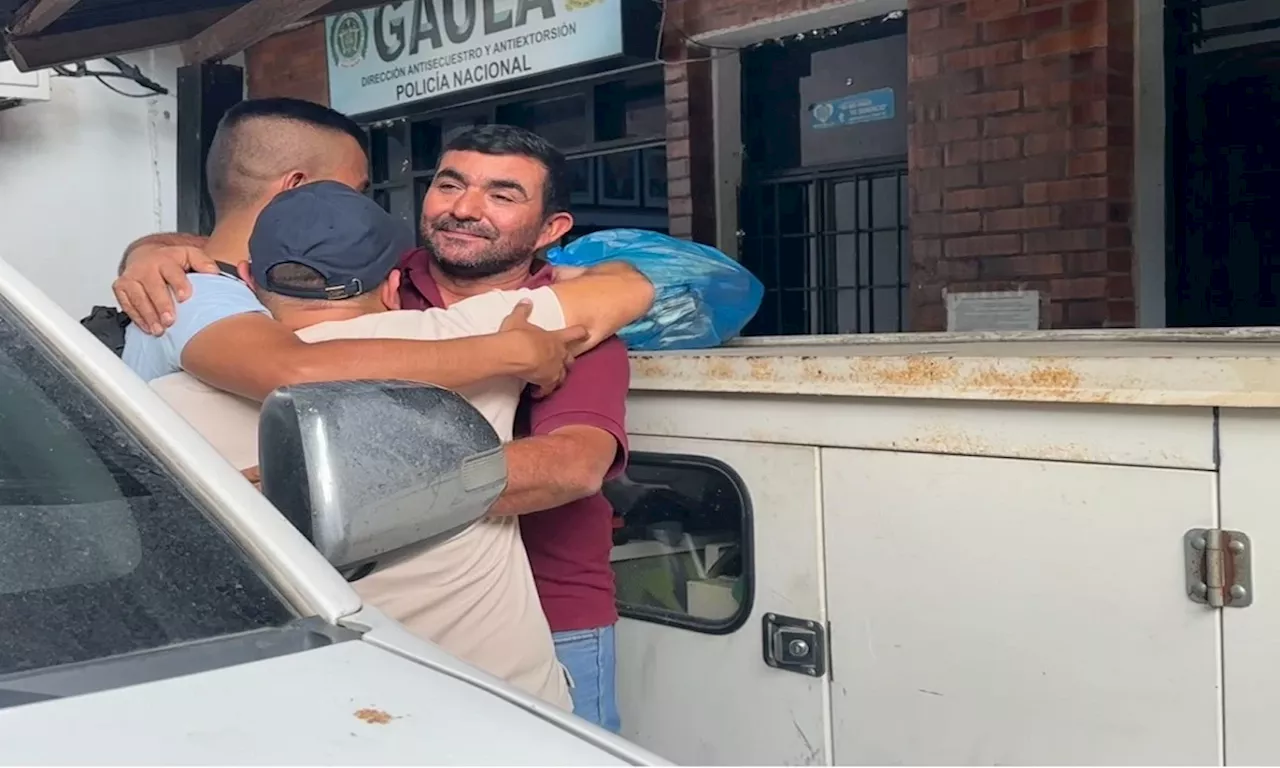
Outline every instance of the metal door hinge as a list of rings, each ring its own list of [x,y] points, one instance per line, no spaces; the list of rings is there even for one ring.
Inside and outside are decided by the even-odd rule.
[[[1217,529],[1192,529],[1184,535],[1187,594],[1192,601],[1216,608],[1226,607],[1241,608],[1250,605],[1253,600],[1253,587],[1251,577],[1251,545],[1249,537],[1242,532]]]
[[[825,627],[814,621],[769,613],[763,617],[763,660],[771,667],[819,678],[826,673],[828,665],[828,650]]]

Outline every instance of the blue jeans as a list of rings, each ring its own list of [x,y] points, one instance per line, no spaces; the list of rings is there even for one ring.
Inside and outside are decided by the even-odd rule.
[[[571,695],[575,714],[615,733],[620,733],[620,720],[616,699],[616,651],[614,626],[601,628],[553,633],[557,658],[566,669],[571,680]]]

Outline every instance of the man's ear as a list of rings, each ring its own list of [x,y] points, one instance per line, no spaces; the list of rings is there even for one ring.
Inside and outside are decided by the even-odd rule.
[[[541,233],[534,250],[540,250],[556,243],[572,229],[574,222],[573,216],[568,212],[558,212],[550,216],[544,223]]]
[[[401,277],[401,272],[397,269],[393,269],[389,274],[387,280],[383,282],[381,299],[388,310],[395,311],[401,309],[400,295]]]
[[[285,175],[281,179],[279,192],[287,191],[308,183],[309,177],[303,172],[299,170],[294,170]]]

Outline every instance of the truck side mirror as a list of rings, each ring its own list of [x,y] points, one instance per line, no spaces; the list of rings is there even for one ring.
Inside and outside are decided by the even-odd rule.
[[[461,532],[483,517],[506,486],[507,473],[501,440],[486,419],[459,394],[440,388],[396,381],[346,381],[296,385],[275,390],[264,401],[259,420],[261,491],[349,581],[418,553]]]

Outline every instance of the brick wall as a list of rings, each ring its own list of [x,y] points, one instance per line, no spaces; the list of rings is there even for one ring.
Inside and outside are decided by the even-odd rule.
[[[667,146],[669,231],[674,236],[711,244],[716,243],[714,113],[714,100],[711,63],[708,50],[689,43],[682,33],[692,21],[689,15],[698,13],[706,3],[678,1],[668,4],[666,19],[669,32],[663,39],[664,76],[667,117]]]
[[[911,0],[908,14],[910,122],[909,134],[913,325],[920,331],[945,327],[944,291],[1038,289],[1046,297],[1041,324],[1048,327],[1133,326],[1135,315],[1131,223],[1133,184],[1133,0]]]
[[[274,36],[249,48],[246,52],[246,75],[248,96],[252,98],[273,97],[286,97],[299,98],[328,105],[328,90],[324,22],[315,22],[299,29]]]

